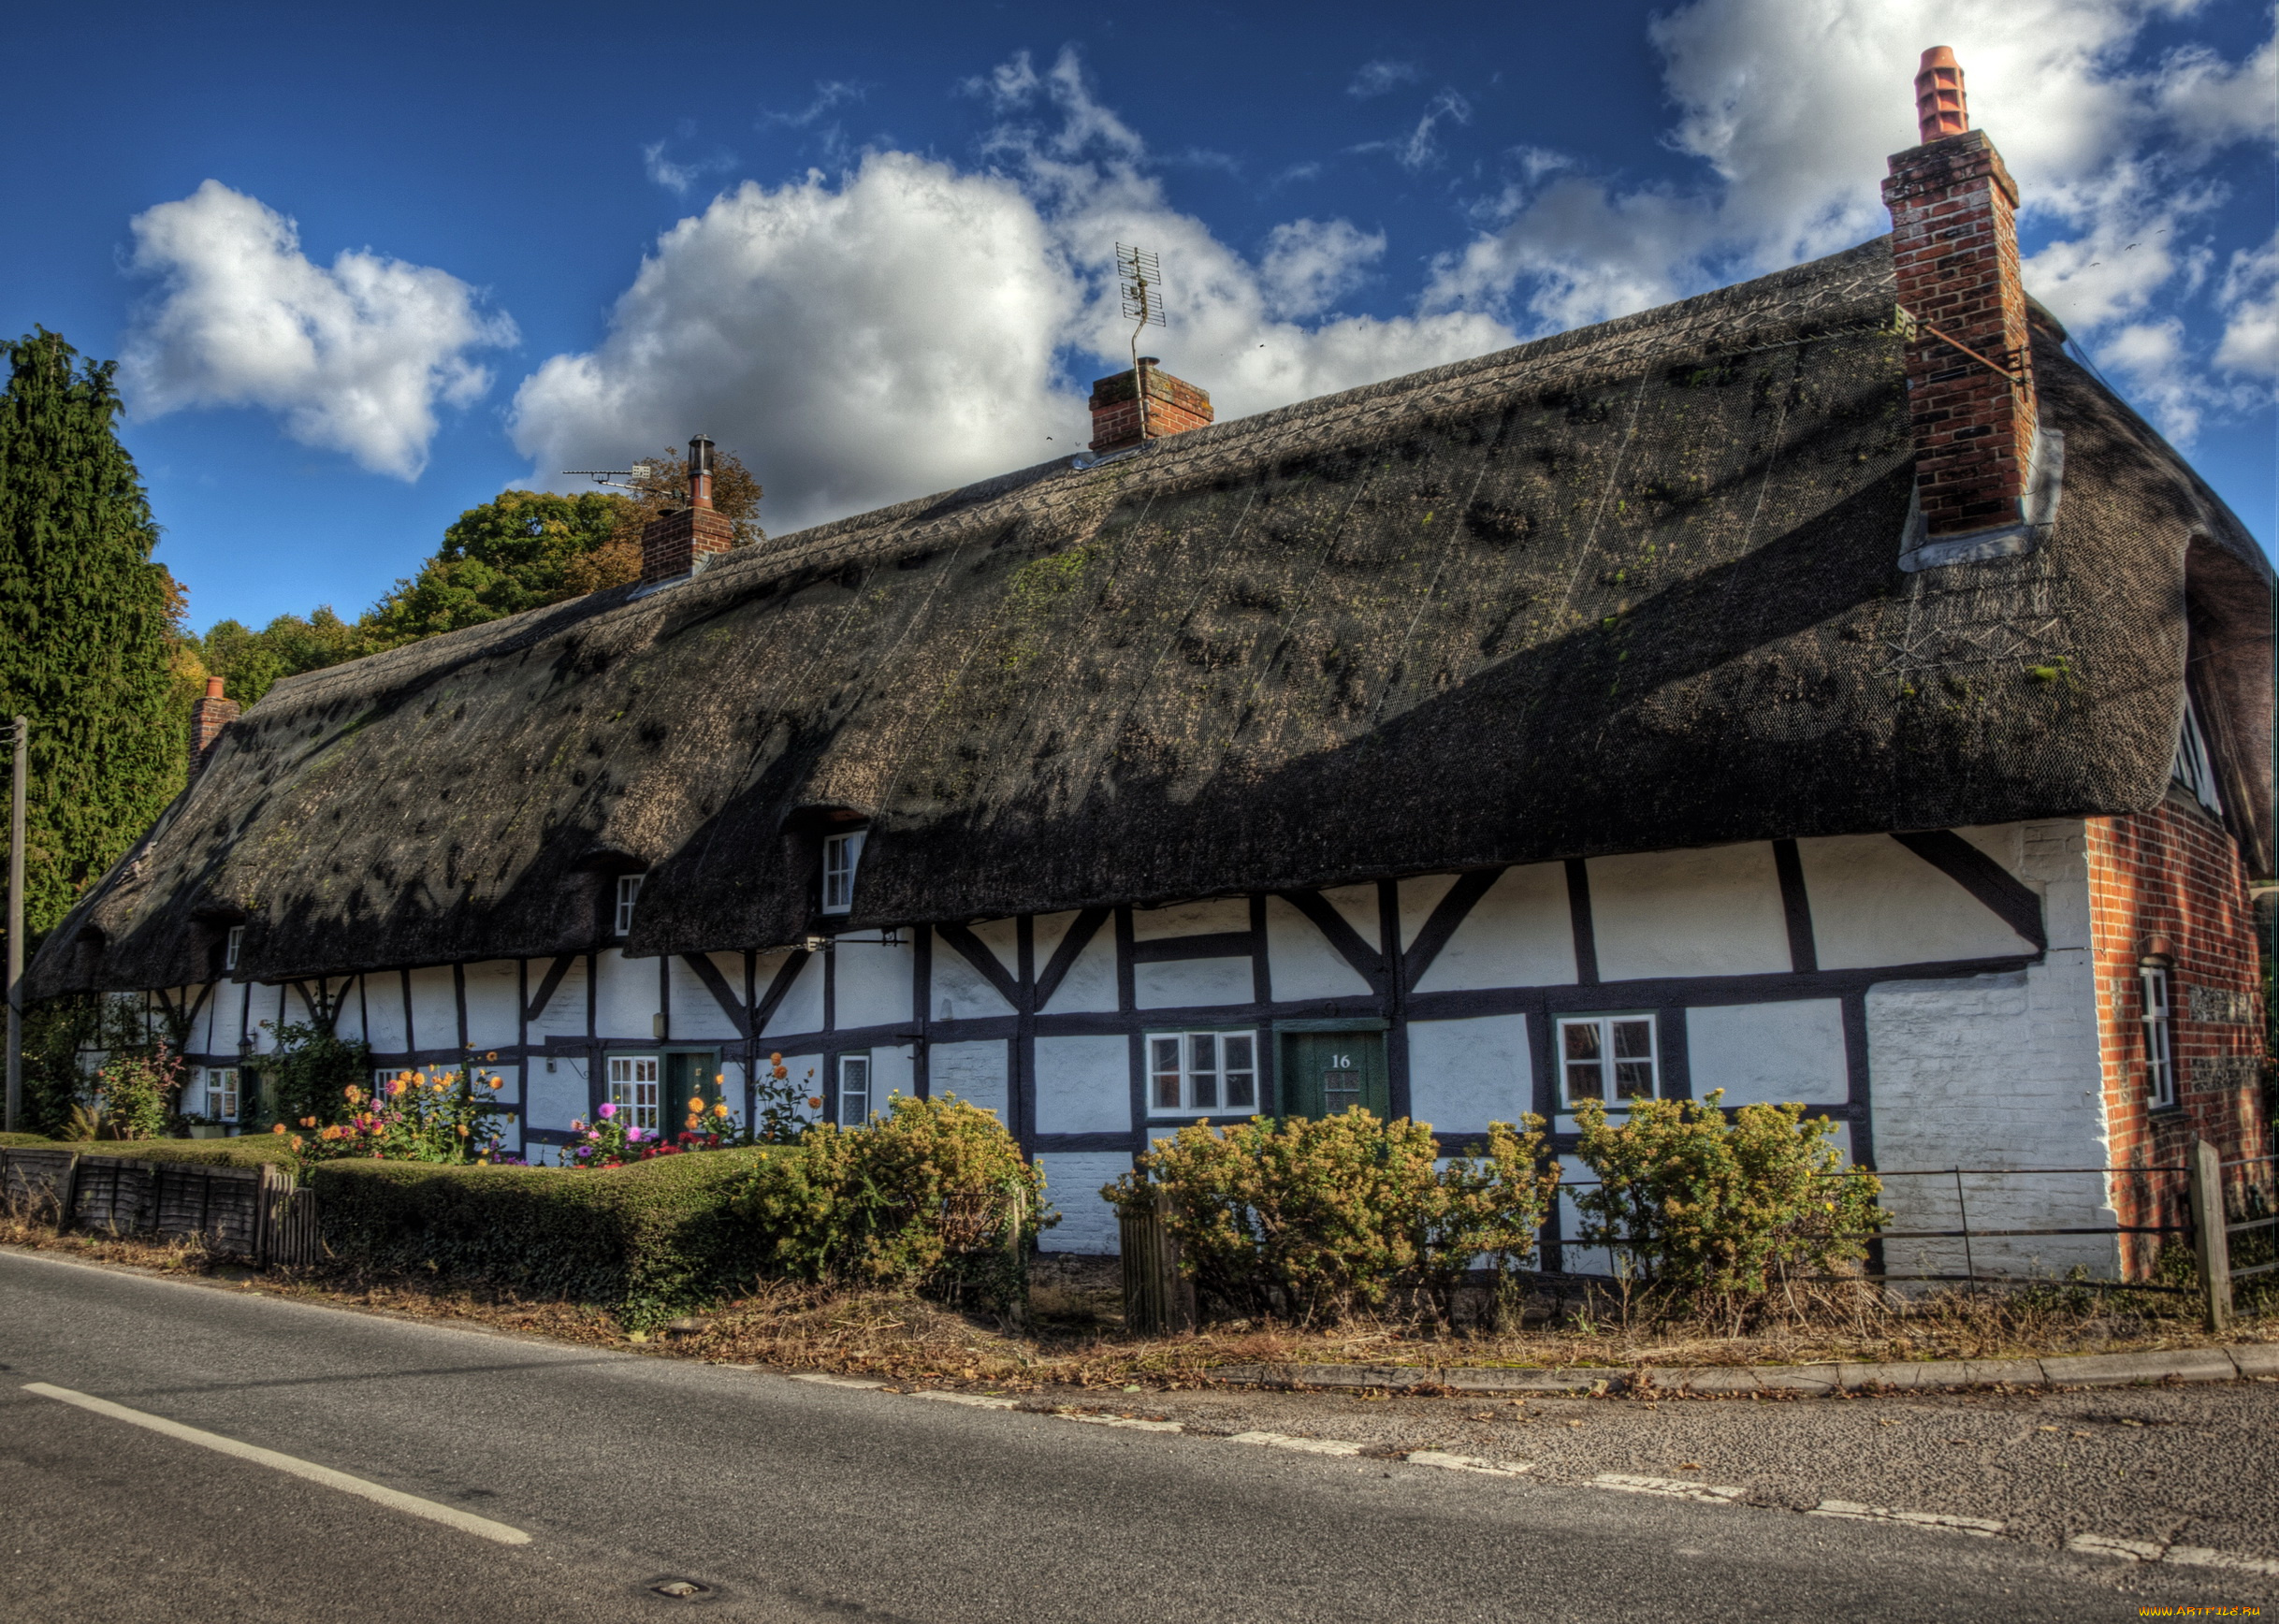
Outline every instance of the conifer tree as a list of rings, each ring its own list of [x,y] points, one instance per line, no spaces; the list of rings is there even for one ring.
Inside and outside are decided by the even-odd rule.
[[[8,377],[0,398],[0,717],[25,714],[33,723],[28,790],[26,954],[94,881],[142,834],[183,784],[186,737],[170,693],[179,588],[151,556],[159,535],[135,466],[113,431],[119,405],[110,362],[83,364],[64,339],[42,328],[15,342],[0,341]],[[0,754],[0,795],[7,790],[8,758]]]

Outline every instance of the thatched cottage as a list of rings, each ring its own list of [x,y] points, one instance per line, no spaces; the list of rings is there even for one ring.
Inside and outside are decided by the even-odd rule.
[[[992,1106],[1047,1170],[1069,1249],[1112,1250],[1115,1227],[1093,1192],[1171,1123],[1366,1106],[1430,1122],[1447,1141],[1532,1109],[1568,1132],[1579,1099],[1800,1100],[1835,1120],[1852,1157],[1891,1169],[2045,1169],[1970,1185],[1973,1224],[2098,1230],[2139,1211],[2121,1167],[2170,1162],[2194,1135],[2237,1153],[2263,1138],[2252,887],[2273,877],[2272,570],[2258,545],[2189,467],[2086,368],[2019,283],[2010,179],[1937,60],[1924,70],[1924,143],[1892,159],[1893,236],[1685,302],[1242,420],[1208,425],[1204,393],[1149,367],[1101,384],[1096,452],[736,549],[697,478],[690,509],[653,527],[641,582],[285,681],[240,718],[209,703],[193,784],[44,946],[30,992],[97,989],[150,998],[183,1018],[217,1111],[269,1040],[261,1022],[327,1017],[388,1068],[495,1051],[524,1149],[542,1157],[604,1100],[671,1129],[683,1091],[721,1075],[733,1104],[776,1051],[843,1122],[905,1090]],[[2015,1259],[2118,1267],[2111,1234],[2008,1243]],[[1929,1221],[1952,1218],[1952,1182],[1893,1180],[1891,1200]]]

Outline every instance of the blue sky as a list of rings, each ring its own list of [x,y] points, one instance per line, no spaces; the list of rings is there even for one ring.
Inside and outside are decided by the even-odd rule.
[[[2274,285],[2272,9],[2206,0],[1694,0],[1679,5],[1443,4],[1428,7],[737,7],[693,13],[494,6],[42,8],[10,22],[18,70],[0,109],[12,229],[0,239],[0,326],[56,328],[90,355],[123,357],[137,455],[196,622],[367,605],[428,554],[458,511],[566,467],[616,466],[702,429],[744,454],[769,488],[762,519],[777,531],[1072,451],[1083,437],[1082,390],[1124,348],[1106,268],[1117,239],[1163,254],[1174,325],[1149,346],[1237,415],[1719,286],[1879,234],[1882,155],[1912,142],[1910,76],[1923,45],[1952,44],[1968,74],[1972,108],[2025,188],[2028,284],[2068,320],[2106,375],[2178,442],[2268,546],[2273,535]]]

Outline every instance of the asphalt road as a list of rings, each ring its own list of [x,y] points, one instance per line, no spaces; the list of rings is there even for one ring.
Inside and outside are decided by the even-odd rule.
[[[1124,1620],[2125,1619],[2150,1604],[2279,1605],[2279,1579],[2247,1572],[2103,1561],[2043,1538],[1996,1538],[1811,1516],[1782,1503],[1702,1503],[1594,1486],[1589,1470],[1641,1471],[1674,1446],[1714,1469],[1690,1475],[1743,1486],[1757,1441],[1836,1483],[1842,1474],[1815,1458],[1814,1417],[1832,1426],[1818,1454],[1859,1454],[1844,1428],[1876,1424],[1867,1405],[1656,1407],[1657,1415],[1704,1434],[1652,1438],[1644,1407],[1602,1406],[1599,1421],[1479,1422],[1537,1447],[1539,1470],[1512,1477],[1120,1428],[801,1383],[779,1375],[577,1348],[351,1312],[17,1254],[0,1254],[0,1618],[53,1621],[621,1619],[697,1611],[719,1619]],[[305,1461],[528,1532],[510,1545],[24,1389],[42,1383]],[[2274,1388],[2225,1388],[2204,1428],[2181,1410],[2170,1431],[2239,1436],[2206,1467],[2210,1498],[2270,1501]],[[1360,1406],[1255,1397],[1213,1414],[1348,1437],[1370,1417]],[[706,1587],[692,1600],[667,1599],[649,1588],[675,1579]],[[1881,1472],[1879,1504],[1916,1487]]]

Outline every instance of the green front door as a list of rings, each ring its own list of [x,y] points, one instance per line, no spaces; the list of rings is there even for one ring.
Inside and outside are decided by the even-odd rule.
[[[671,1138],[685,1130],[691,1098],[701,1101],[700,1110],[710,1127],[712,1108],[721,1098],[721,1089],[716,1079],[719,1074],[716,1055],[710,1051],[665,1053],[663,1096],[666,1108],[660,1119],[669,1124],[666,1137]]]
[[[1384,1119],[1390,1116],[1384,1032],[1363,1031],[1292,1032],[1282,1034],[1280,1084],[1284,1114],[1315,1118],[1337,1114],[1357,1106]]]

